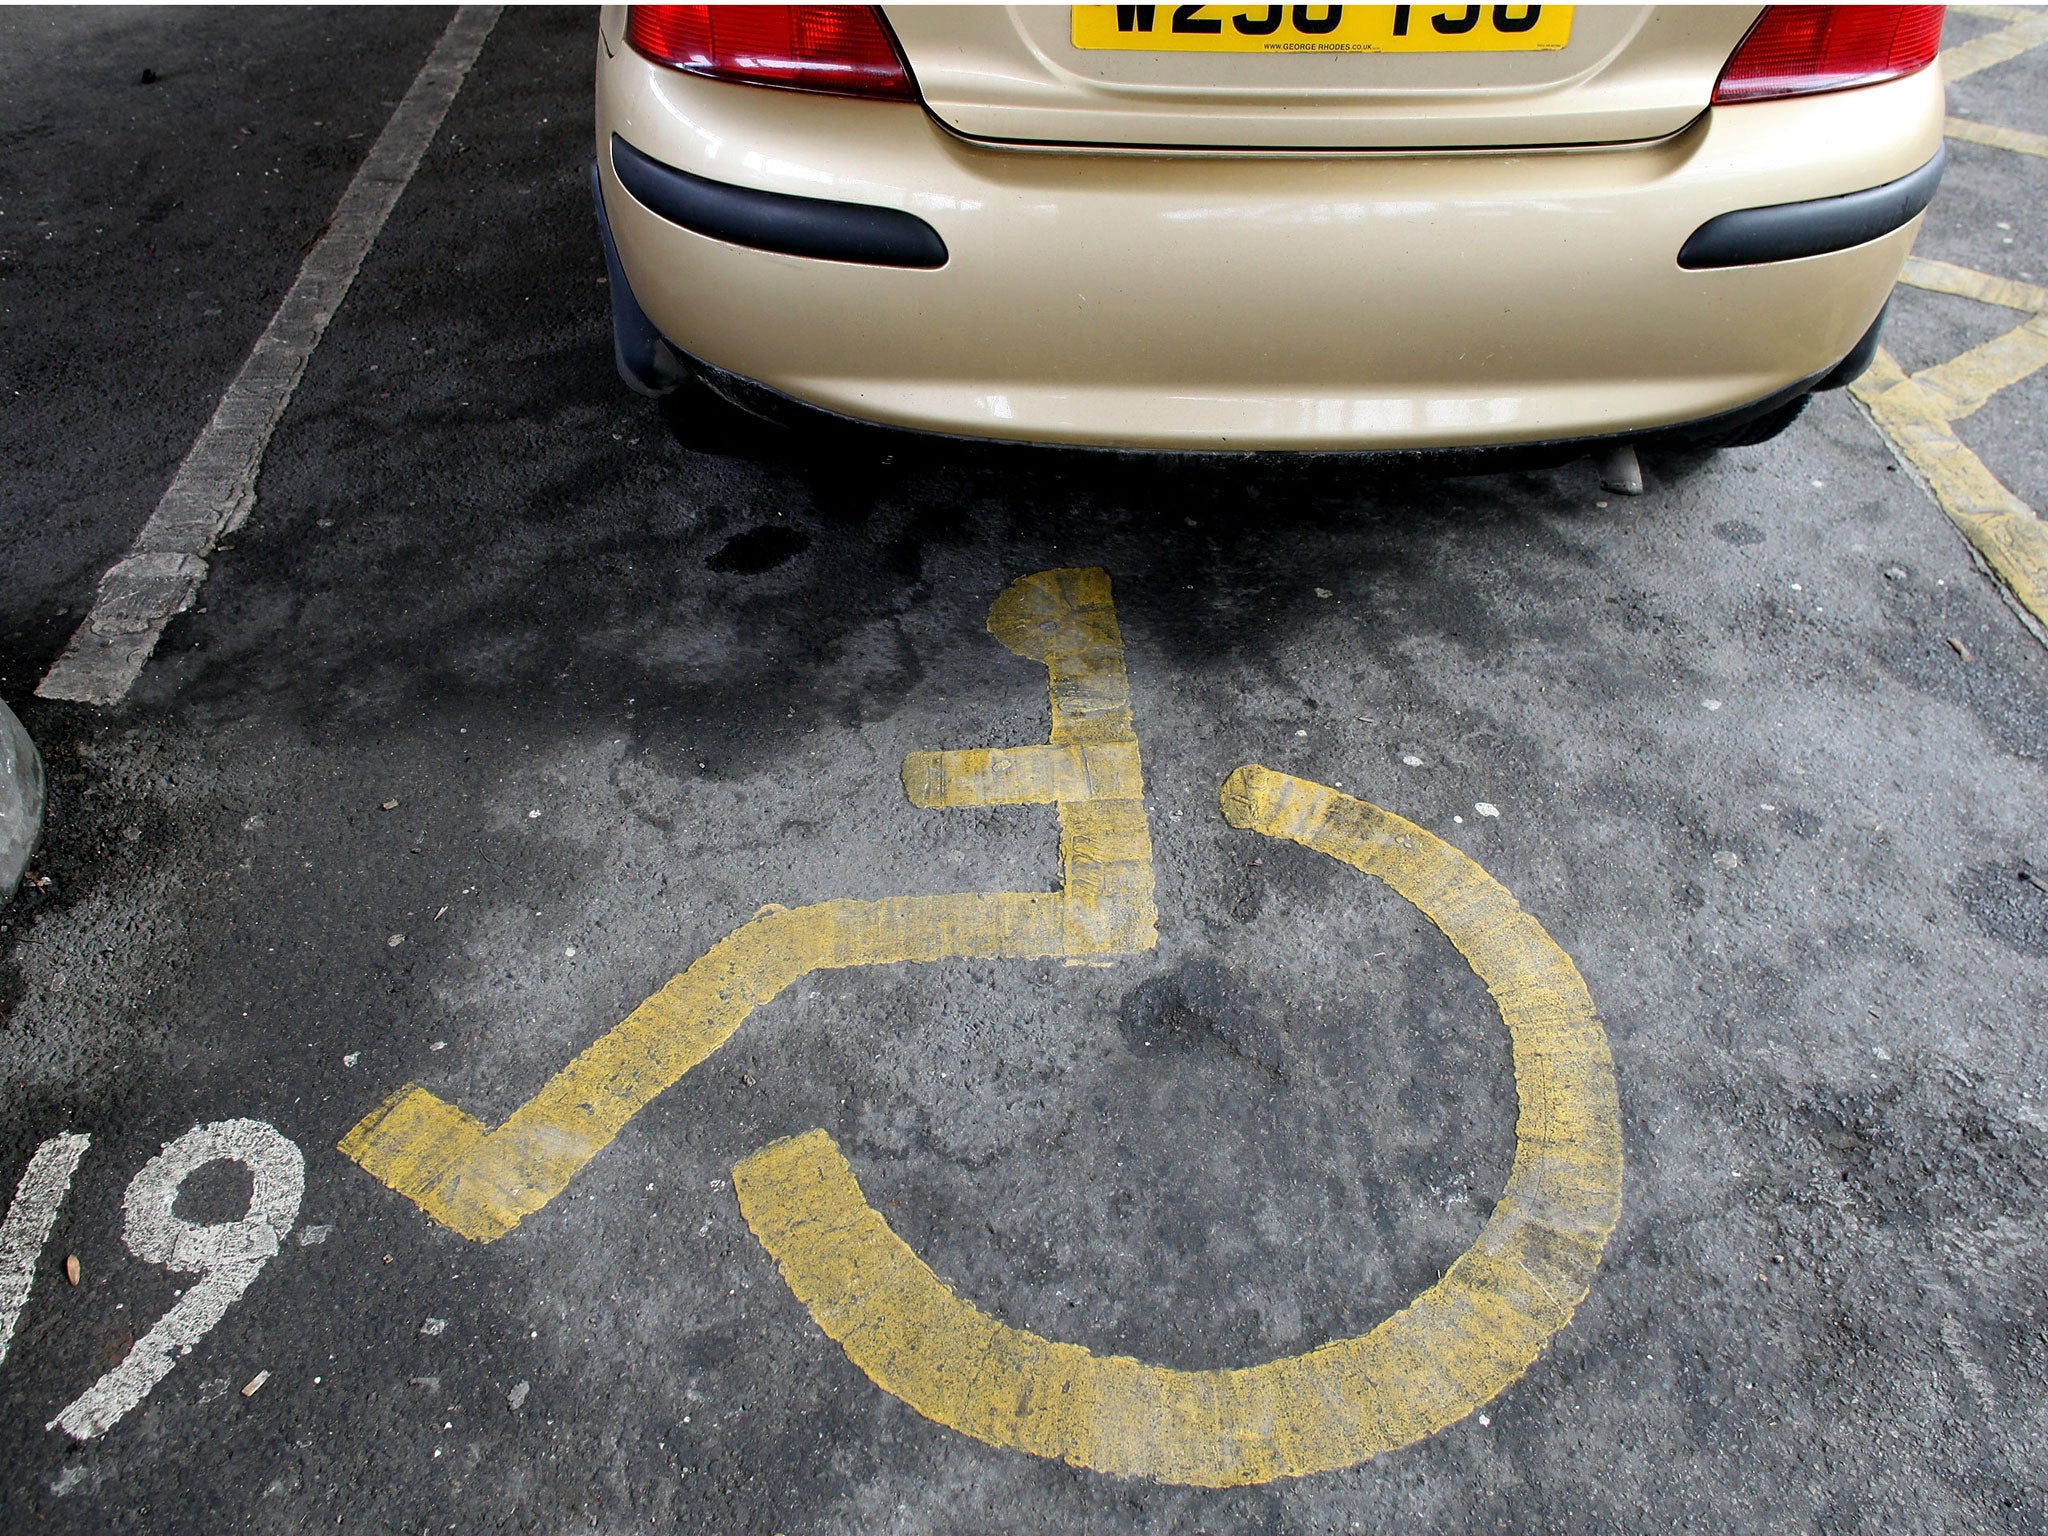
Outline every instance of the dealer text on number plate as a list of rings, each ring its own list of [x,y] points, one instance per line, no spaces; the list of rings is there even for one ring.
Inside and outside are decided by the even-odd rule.
[[[1072,42],[1076,48],[1102,50],[1286,53],[1358,52],[1363,53],[1495,52],[1557,50],[1569,43],[1573,6],[1368,6],[1092,5],[1072,7]]]

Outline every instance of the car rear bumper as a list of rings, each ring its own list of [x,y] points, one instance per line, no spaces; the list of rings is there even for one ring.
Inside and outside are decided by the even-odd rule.
[[[1940,151],[1942,92],[1936,72],[1835,96],[1716,109],[1670,140],[1620,148],[1535,152],[1248,154],[1023,150],[964,141],[913,108],[706,82],[600,49],[597,123],[601,188],[622,269],[646,317],[685,354],[807,404],[857,418],[958,435],[1127,447],[1401,449],[1523,443],[1648,431],[1737,409],[1832,368],[1870,328],[1902,266],[1917,222],[1843,250],[1789,260],[1688,271],[1677,255],[1695,233],[1724,214],[1839,197],[1910,177]],[[738,209],[721,187],[889,212],[931,231],[941,264],[889,265],[748,243],[745,226],[688,227],[628,193],[613,162],[612,137]]]

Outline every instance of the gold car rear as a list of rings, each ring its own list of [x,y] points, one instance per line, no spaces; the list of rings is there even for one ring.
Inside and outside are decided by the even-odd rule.
[[[621,372],[652,394],[696,374],[871,422],[976,437],[1171,449],[1406,449],[1506,445],[1631,435],[1768,413],[1858,364],[1941,172],[1942,88],[1933,60],[1940,7],[794,7],[607,7],[597,64],[597,183],[610,254]]]

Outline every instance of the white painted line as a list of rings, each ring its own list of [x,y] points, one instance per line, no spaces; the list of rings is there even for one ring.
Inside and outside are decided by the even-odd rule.
[[[351,181],[281,304],[191,448],[130,552],[102,577],[93,607],[36,691],[42,697],[106,706],[120,701],[135,682],[168,621],[190,604],[207,575],[207,559],[220,535],[239,527],[251,513],[265,449],[309,360],[389,215],[412,178],[499,15],[499,6],[459,9]]]
[[[31,1292],[34,1268],[70,1186],[77,1164],[91,1141],[85,1134],[63,1133],[44,1141],[30,1158],[0,1229],[0,1364],[5,1361],[19,1316]]]
[[[124,1239],[136,1257],[175,1271],[202,1275],[120,1361],[47,1424],[82,1440],[104,1433],[128,1414],[223,1317],[275,1254],[296,1220],[304,1189],[304,1158],[298,1146],[264,1121],[237,1119],[197,1126],[167,1146],[133,1178],[124,1197]],[[247,1213],[237,1220],[201,1225],[176,1216],[173,1208],[183,1184],[198,1168],[220,1160],[240,1162],[251,1172],[252,1188]]]

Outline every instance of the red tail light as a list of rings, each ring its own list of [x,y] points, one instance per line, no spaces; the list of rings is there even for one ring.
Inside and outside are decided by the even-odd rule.
[[[1850,5],[1775,5],[1767,7],[1721,73],[1712,101],[1717,105],[1841,90],[1903,77],[1925,67],[1937,57],[1945,6]]]
[[[917,99],[906,65],[873,7],[847,5],[633,5],[629,10],[625,41],[655,63],[722,80],[823,93],[902,101]]]

